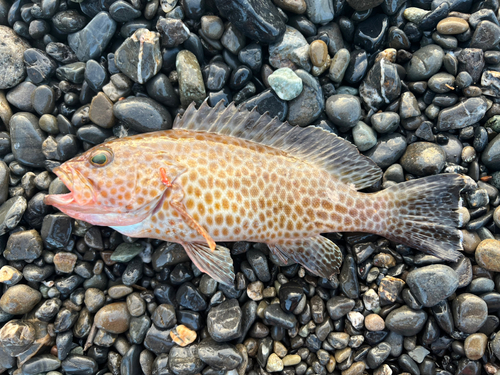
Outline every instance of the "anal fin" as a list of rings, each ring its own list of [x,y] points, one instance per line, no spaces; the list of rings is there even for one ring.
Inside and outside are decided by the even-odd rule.
[[[329,279],[335,274],[338,273],[342,262],[342,254],[337,245],[330,240],[319,235],[311,237],[299,239],[282,240],[276,243],[268,244],[272,250],[271,246],[276,247],[279,251],[303,266],[311,272],[319,276]]]
[[[216,281],[226,285],[232,286],[235,278],[232,259],[230,255],[230,250],[225,247],[216,244],[214,251],[207,244],[203,243],[182,243],[183,246],[186,252],[198,269],[212,277]]]

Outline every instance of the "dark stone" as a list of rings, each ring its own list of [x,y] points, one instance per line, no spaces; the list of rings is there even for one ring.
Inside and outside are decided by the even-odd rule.
[[[388,27],[388,17],[383,14],[380,14],[370,17],[366,20],[358,24],[354,34],[354,43],[362,49],[366,50],[368,52],[373,52],[379,49],[381,46],[387,31]]]
[[[45,158],[42,152],[42,144],[45,139],[45,134],[40,128],[38,124],[38,118],[34,115],[30,113],[18,112],[11,117],[10,124],[10,133],[13,153],[16,160],[25,165],[33,167],[43,167],[44,165]]]
[[[211,339],[203,339],[198,346],[198,354],[201,360],[214,369],[226,371],[232,370],[238,367],[243,360],[243,359],[239,351],[233,346],[229,344],[219,343]]]
[[[240,337],[242,333],[241,320],[242,316],[242,312],[237,300],[233,299],[230,299],[225,301],[218,306],[211,309],[207,317],[207,327],[210,335],[215,341],[220,342],[230,341],[231,340]]]
[[[150,98],[140,97],[132,97],[115,103],[113,110],[115,116],[133,129],[139,132],[147,132],[170,129],[172,126],[172,119],[170,113],[162,106]]]
[[[51,58],[44,52],[35,48],[31,48],[24,51],[24,59],[26,67],[27,74],[31,81],[36,84],[39,84],[48,80],[55,74],[57,66],[56,62]]]

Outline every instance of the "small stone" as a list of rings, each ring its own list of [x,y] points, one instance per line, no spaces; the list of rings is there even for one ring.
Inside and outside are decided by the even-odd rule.
[[[27,350],[36,338],[35,326],[28,321],[14,319],[7,322],[0,330],[0,343],[7,354],[11,356],[17,356]]]
[[[8,239],[3,255],[8,261],[17,261],[21,260],[28,261],[33,261],[42,255],[43,247],[42,239],[36,230],[33,229],[28,231],[22,231],[14,233]]]
[[[444,57],[444,53],[442,48],[434,44],[430,44],[421,48],[415,52],[406,67],[407,74],[407,78],[412,81],[419,81],[428,79],[439,71],[443,62]]]
[[[488,312],[488,309],[485,301],[481,298],[475,295],[468,293],[462,293],[453,300],[452,307],[453,316],[456,328],[465,333],[475,333],[481,328],[486,321]]]
[[[197,336],[196,331],[193,330],[189,328],[184,325],[179,325],[175,327],[170,331],[170,335],[173,341],[178,345],[182,347],[184,347],[192,343],[196,340]]]
[[[0,283],[4,283],[6,285],[14,285],[21,281],[23,277],[23,275],[20,271],[15,268],[11,266],[6,265],[0,268]]]
[[[425,176],[439,173],[444,167],[446,160],[446,154],[440,146],[436,144],[428,142],[415,142],[408,146],[405,153],[401,158],[401,164],[406,171],[418,176]]]
[[[430,354],[429,350],[428,350],[421,346],[417,346],[416,348],[408,352],[408,354],[414,361],[418,363],[422,363],[425,357],[429,354]]]
[[[413,295],[426,307],[431,307],[446,299],[456,291],[459,283],[459,278],[456,272],[450,267],[443,265],[432,265],[416,269],[407,274],[406,281]]]
[[[26,285],[19,284],[21,285],[15,285],[9,288],[5,291],[0,299],[0,309],[7,313],[15,315],[21,315],[30,312],[41,299],[42,297],[41,293],[34,289]]]
[[[422,329],[427,319],[427,313],[422,310],[414,310],[406,306],[404,306],[399,308],[392,311],[387,317],[385,321],[387,328],[391,331],[404,336],[412,336],[418,334]]]
[[[167,109],[155,101],[147,97],[131,97],[114,103],[113,112],[117,119],[122,121],[133,129],[139,132],[149,132],[153,131],[166,130],[172,128],[172,118]]]
[[[270,53],[269,61],[272,66],[277,69],[283,67],[287,67],[291,68],[295,66],[303,69],[307,71],[311,70],[311,65],[309,61],[309,51],[310,47],[303,35],[297,30],[289,26],[287,26],[282,40],[269,46],[269,55]]]
[[[438,22],[437,29],[438,33],[445,35],[454,35],[463,33],[469,30],[469,23],[465,20],[461,18],[455,17],[448,17]]]
[[[489,271],[500,272],[500,241],[493,239],[486,239],[481,241],[477,247],[475,253],[475,258],[478,265]]]
[[[207,317],[207,327],[210,335],[216,342],[223,342],[232,340],[241,336],[241,324],[242,312],[237,300],[233,299],[230,299],[225,301],[218,306],[210,310]]]
[[[291,125],[306,126],[314,122],[321,114],[324,108],[324,103],[323,92],[317,78],[308,73],[305,70],[299,69],[294,72],[302,79],[303,85],[303,89],[300,95],[296,98],[288,102],[289,106],[287,120]]]
[[[395,65],[386,61],[385,59],[382,59],[374,64],[359,87],[359,93],[366,106],[377,111],[383,104],[389,104],[399,96],[401,92],[401,81]],[[351,53],[351,60],[353,56]]]
[[[354,328],[354,329],[358,329],[356,330],[362,329],[364,321],[364,317],[360,312],[354,311],[352,311],[347,314],[348,321],[349,320]]]
[[[160,51],[159,34],[145,29],[138,29],[133,35],[125,40],[115,53],[115,63],[118,69],[132,80],[141,84],[145,83],[160,71],[162,64],[162,60]]]
[[[146,248],[140,243],[122,243],[115,249],[111,255],[110,260],[116,262],[127,263],[142,252]]]
[[[18,84],[26,77],[26,71],[24,63],[24,53],[30,46],[24,39],[20,37],[9,27],[1,25],[0,28],[0,40],[2,40],[2,44],[0,44],[0,89],[6,89],[15,87]]]
[[[480,360],[483,356],[485,354],[488,342],[488,337],[483,333],[473,333],[466,338],[464,344],[464,349],[466,357],[471,360]]]
[[[479,48],[485,50],[489,50],[495,47],[500,41],[500,26],[497,24],[486,20],[479,22],[475,29],[474,33],[471,40],[470,47],[473,48]]]
[[[179,88],[181,105],[186,108],[192,101],[199,105],[205,99],[206,95],[205,87],[199,63],[194,54],[186,50],[182,50],[177,54],[176,61],[176,67],[179,78]]]
[[[269,76],[268,79],[269,84],[276,93],[280,99],[288,101],[294,99],[299,96],[303,89],[303,84],[301,79],[289,68],[279,68]]]
[[[343,79],[346,71],[349,65],[350,59],[350,53],[348,49],[342,48],[335,54],[331,60],[329,72],[329,77],[333,82],[340,83]]]
[[[56,269],[56,271],[63,273],[69,273],[73,272],[76,262],[78,258],[75,254],[67,252],[58,252],[54,257],[53,262]]]
[[[299,355],[295,354],[288,354],[290,355],[286,355],[282,360],[283,366],[294,366],[300,363],[301,362],[301,358]]]
[[[0,207],[0,235],[4,234],[11,229],[15,228],[19,223],[25,212],[27,207],[27,203],[26,198],[21,196],[17,196],[10,199],[4,202]]]
[[[45,158],[42,152],[42,144],[45,139],[45,133],[39,128],[38,119],[34,114],[23,112],[18,112],[11,117],[10,124],[10,132],[12,148],[12,151],[17,161],[25,165],[33,167],[42,167],[44,164]]]
[[[365,319],[364,323],[366,328],[370,331],[381,331],[385,329],[385,323],[383,319],[377,314],[369,314],[369,315],[365,317]]]
[[[353,95],[339,94],[330,96],[327,100],[325,109],[329,119],[336,125],[346,128],[351,128],[357,125],[361,116],[361,107],[359,99]]]
[[[95,124],[104,128],[110,128],[114,126],[115,122],[115,117],[113,113],[113,103],[103,92],[99,92],[92,100],[89,111],[89,117],[91,121]]]
[[[79,60],[85,62],[91,59],[97,60],[103,53],[113,36],[116,30],[116,21],[113,20],[107,12],[100,12],[81,30],[75,33],[68,35],[68,44],[75,53]]]
[[[271,353],[269,357],[267,362],[266,369],[269,372],[277,372],[282,371],[284,367],[283,362],[276,353]]]
[[[310,50],[309,52],[311,61],[314,66],[319,67],[323,66],[327,60],[328,54],[328,47],[324,41],[320,40],[314,40],[310,45]]]
[[[243,358],[240,352],[232,345],[224,343],[219,343],[209,338],[201,341],[198,347],[198,352],[200,359],[212,368],[216,370],[225,371],[235,370],[243,361]]]
[[[377,141],[377,137],[375,131],[369,126],[365,122],[359,121],[354,127],[352,131],[354,143],[358,148],[360,152],[366,151],[370,149],[376,145]]]
[[[259,301],[263,299],[263,294],[264,284],[260,281],[255,281],[257,282],[250,283],[247,287],[247,294],[249,298],[255,301]]]
[[[440,131],[445,131],[451,129],[461,129],[476,123],[485,115],[487,108],[487,103],[483,98],[479,97],[475,98],[469,98],[453,106],[444,109],[440,111],[436,125],[436,128]]]
[[[130,315],[127,308],[127,304],[124,302],[115,302],[107,305],[101,308],[96,314],[94,318],[94,323],[98,328],[110,333],[118,334],[126,332],[129,328],[130,322]]]

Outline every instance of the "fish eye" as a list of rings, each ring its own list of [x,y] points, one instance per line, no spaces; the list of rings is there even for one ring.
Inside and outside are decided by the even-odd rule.
[[[97,167],[102,167],[108,164],[112,161],[112,154],[110,151],[106,150],[98,150],[92,157],[90,160],[91,164]]]

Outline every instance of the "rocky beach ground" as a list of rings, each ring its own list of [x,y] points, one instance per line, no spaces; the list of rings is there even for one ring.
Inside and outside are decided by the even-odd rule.
[[[194,375],[293,374],[378,375],[495,375],[500,372],[500,135],[500,31],[499,0],[193,0],[0,0],[0,321],[0,373],[15,375]],[[463,257],[453,264],[374,235],[357,233],[329,234],[345,254],[340,274],[331,280],[316,277],[297,264],[284,266],[263,244],[241,242],[230,244],[237,279],[232,287],[219,284],[193,266],[181,245],[143,238],[128,238],[109,228],[93,226],[71,218],[44,204],[45,195],[68,192],[51,170],[91,147],[113,138],[171,128],[173,119],[190,104],[206,101],[212,106],[223,100],[276,117],[298,126],[316,125],[350,141],[384,170],[383,179],[367,191],[374,192],[408,180],[451,171],[469,176],[478,184],[463,194]]]

